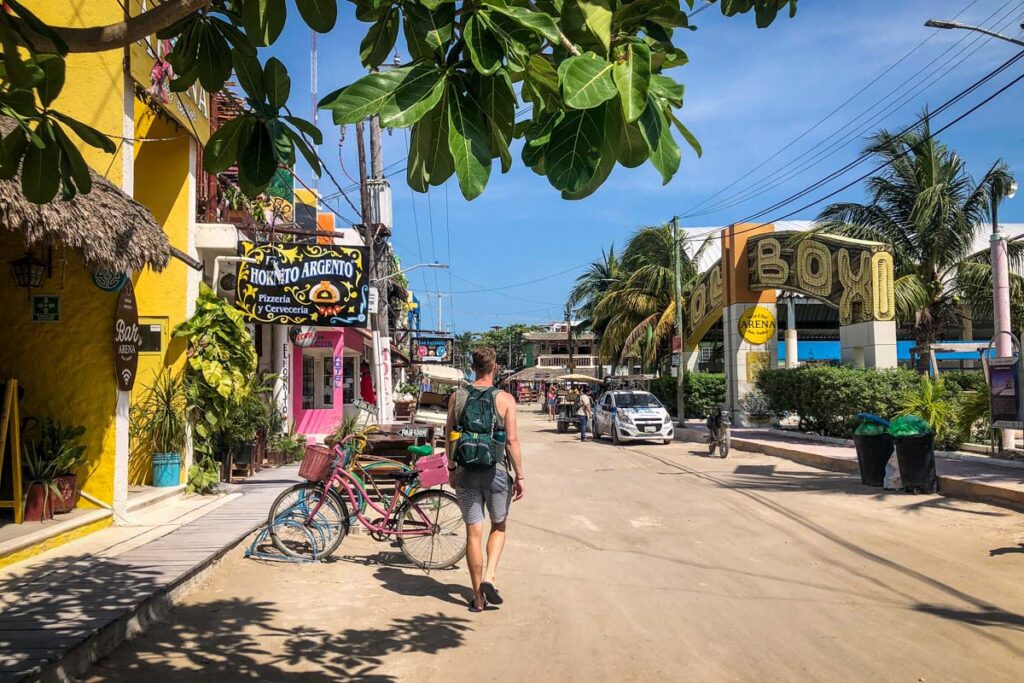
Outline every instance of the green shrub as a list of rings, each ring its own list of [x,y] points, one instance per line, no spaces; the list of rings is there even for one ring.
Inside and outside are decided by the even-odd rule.
[[[686,417],[691,418],[702,418],[707,416],[717,405],[725,402],[726,388],[725,374],[717,373],[686,373],[684,381],[685,389],[685,401]],[[673,415],[677,415],[676,396],[676,378],[671,376],[663,376],[651,382],[650,387],[651,392],[658,398]]]
[[[952,391],[975,391],[987,394],[987,387],[984,375],[981,370],[969,370],[959,371],[956,370],[952,371],[943,371],[940,376],[947,388]]]
[[[847,367],[827,366],[806,366],[794,369],[764,370],[758,378],[757,385],[767,398],[770,412],[775,416],[794,411],[799,415],[801,429],[829,436],[849,437],[857,423],[855,415],[862,412],[873,413],[885,418],[892,418],[902,409],[905,395],[919,386],[919,376],[913,371],[901,369],[887,370],[866,370]]]

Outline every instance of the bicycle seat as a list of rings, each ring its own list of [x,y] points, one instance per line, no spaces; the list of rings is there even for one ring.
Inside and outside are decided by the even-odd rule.
[[[419,473],[415,470],[410,470],[406,471],[400,470],[396,470],[393,472],[389,472],[387,476],[389,476],[397,480],[408,480],[416,477]]]
[[[432,446],[428,444],[422,445],[414,445],[407,447],[407,451],[416,455],[421,456],[428,456],[433,454],[434,450]]]

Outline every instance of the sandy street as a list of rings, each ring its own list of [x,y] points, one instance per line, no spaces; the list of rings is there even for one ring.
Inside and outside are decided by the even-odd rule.
[[[814,470],[779,459],[734,451],[727,460],[709,459],[692,446],[582,444],[530,412],[523,421],[527,498],[513,506],[508,543],[498,581],[507,603],[480,615],[467,612],[466,568],[426,574],[407,565],[397,550],[361,534],[347,537],[333,562],[313,566],[246,560],[238,547],[170,617],[92,668],[88,681],[405,681],[1020,681],[1024,670],[1024,515],[1007,509],[931,496],[881,495],[850,476]]]

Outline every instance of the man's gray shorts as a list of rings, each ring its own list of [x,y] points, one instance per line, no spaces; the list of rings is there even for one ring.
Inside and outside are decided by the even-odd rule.
[[[474,524],[483,522],[485,505],[492,523],[501,523],[507,518],[512,496],[512,478],[503,467],[496,467],[483,471],[472,471],[464,470],[459,473],[458,484],[455,491],[465,524]]]

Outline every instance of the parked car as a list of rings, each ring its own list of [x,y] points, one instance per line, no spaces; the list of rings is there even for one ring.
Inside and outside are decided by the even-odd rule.
[[[613,390],[605,393],[598,399],[595,410],[594,433],[595,438],[609,437],[617,444],[628,441],[639,440],[660,440],[664,444],[670,443],[674,438],[674,426],[670,414],[657,398],[651,392],[636,390]]]

